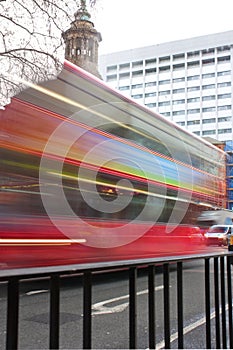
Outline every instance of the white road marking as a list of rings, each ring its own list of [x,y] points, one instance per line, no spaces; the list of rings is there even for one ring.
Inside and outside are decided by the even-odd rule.
[[[184,335],[190,332],[196,328],[197,328],[202,325],[206,323],[206,317],[203,317],[201,318],[195,322],[187,326],[183,329],[183,333]],[[172,342],[178,339],[178,332],[174,332],[176,333],[171,334],[170,338],[170,342]],[[165,345],[164,341],[159,342],[161,343],[156,344],[156,349],[163,349]],[[215,311],[213,311],[210,315],[210,319],[213,319],[215,316]],[[228,309],[228,305],[226,305],[226,312]],[[221,309],[220,312],[221,314]]]
[[[109,304],[120,301],[121,300],[127,299],[129,298],[129,294],[106,300],[96,303],[92,305],[92,311],[93,309],[92,315],[108,314],[113,313],[121,312],[125,310],[128,307],[129,303],[129,302],[122,303],[116,306],[109,307],[104,305]],[[136,293],[139,297],[139,295],[148,294],[148,289]],[[155,287],[155,291],[157,291],[163,289],[163,288],[162,284],[161,286]]]
[[[41,294],[42,293],[46,293],[50,291],[48,290],[33,290],[35,291],[30,291],[26,293],[25,294],[29,296],[32,295]]]

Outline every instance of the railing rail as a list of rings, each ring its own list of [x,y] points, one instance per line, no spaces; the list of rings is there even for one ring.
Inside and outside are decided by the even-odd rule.
[[[216,348],[233,348],[232,309],[232,266],[233,252],[226,251],[225,253],[201,254],[185,256],[110,262],[36,268],[4,270],[0,270],[0,282],[7,282],[7,312],[6,335],[6,349],[18,349],[19,310],[20,296],[19,289],[21,281],[49,278],[50,282],[50,305],[49,338],[48,349],[59,349],[59,341],[60,289],[60,282],[63,277],[78,275],[83,277],[83,349],[92,349],[92,277],[97,273],[111,271],[111,274],[120,269],[128,270],[129,286],[129,348],[133,349],[137,348],[137,277],[137,270],[143,267],[143,271],[147,271],[148,281],[148,343],[150,349],[155,349],[156,345],[155,332],[156,326],[155,303],[156,294],[155,289],[155,269],[158,265],[162,268],[163,274],[164,342],[164,348],[171,348],[170,311],[170,299],[169,278],[170,266],[176,264],[177,284],[177,318],[178,348],[184,348],[183,289],[183,268],[186,263],[195,260],[204,260],[205,280],[205,287],[203,291],[205,298],[205,310],[206,348],[211,348],[211,342],[213,327],[211,323],[210,284],[210,264],[213,260],[214,272],[214,291]]]

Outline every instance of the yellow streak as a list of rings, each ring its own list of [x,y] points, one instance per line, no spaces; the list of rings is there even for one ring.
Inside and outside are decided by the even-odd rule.
[[[198,204],[194,201],[189,200],[182,198],[178,197],[180,198],[164,195],[163,195],[156,193],[150,192],[143,190],[125,187],[126,186],[121,186],[110,184],[96,180],[95,181],[82,178],[80,178],[79,176],[78,181],[82,181],[88,183],[100,185],[107,186],[118,189],[120,189],[132,192],[132,191],[138,193],[153,197],[170,199],[170,200],[182,202],[187,203],[189,203]],[[66,178],[74,180],[77,180],[77,176],[76,176],[61,174],[53,172],[48,172],[49,174],[54,175],[60,177]],[[206,204],[206,206],[212,207],[212,205]]]

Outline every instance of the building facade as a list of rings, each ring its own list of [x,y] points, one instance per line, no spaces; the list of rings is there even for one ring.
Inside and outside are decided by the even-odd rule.
[[[99,69],[102,77],[110,86],[119,90],[124,94],[136,100],[192,132],[202,137],[210,137],[222,141],[231,141],[233,126],[233,48],[233,31],[214,34],[139,48],[99,56]]]

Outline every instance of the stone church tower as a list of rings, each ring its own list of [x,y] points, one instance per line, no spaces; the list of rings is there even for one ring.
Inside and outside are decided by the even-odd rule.
[[[101,79],[101,77],[98,71],[98,51],[99,43],[102,39],[101,34],[94,28],[94,24],[90,20],[90,15],[87,10],[85,0],[81,0],[81,4],[79,9],[75,14],[75,20],[71,23],[71,27],[62,34],[66,46],[65,51],[65,58],[69,61],[91,73]]]

